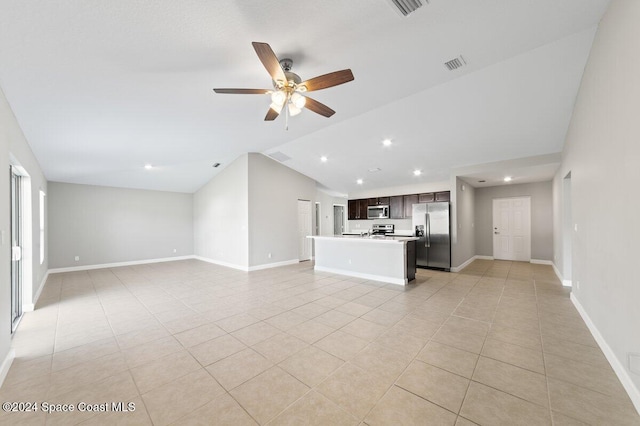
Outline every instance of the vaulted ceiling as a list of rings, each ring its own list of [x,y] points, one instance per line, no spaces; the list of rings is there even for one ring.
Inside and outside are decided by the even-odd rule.
[[[327,188],[345,193],[358,189],[447,180],[452,168],[561,151],[575,99],[597,25],[610,0],[431,0],[408,17],[402,17],[387,0],[296,0],[268,1],[192,0],[28,1],[0,0],[0,84],[48,180],[55,181],[188,192],[194,192],[243,152],[281,153],[291,158],[282,163],[311,177]],[[262,121],[270,102],[267,95],[214,95],[213,87],[271,88],[271,80],[251,46],[252,41],[268,42],[278,57],[293,58],[295,72],[305,79],[348,67],[354,72],[354,82],[309,94],[337,111],[330,119],[307,110],[289,120],[289,130],[285,130],[283,116],[272,122]],[[467,65],[452,72],[443,63],[462,54]],[[381,145],[384,138],[392,139],[391,147]]]

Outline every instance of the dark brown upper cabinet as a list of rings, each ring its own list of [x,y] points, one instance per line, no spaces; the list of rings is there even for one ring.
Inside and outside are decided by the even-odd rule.
[[[421,193],[423,194],[418,194],[418,202],[421,203],[427,203],[434,202],[435,198],[435,194],[433,193]]]

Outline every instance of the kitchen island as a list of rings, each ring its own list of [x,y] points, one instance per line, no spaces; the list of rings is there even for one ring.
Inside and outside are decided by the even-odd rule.
[[[315,254],[315,270],[351,276],[400,285],[405,285],[415,278],[415,241],[419,238],[413,237],[361,236],[343,235],[341,236],[309,236],[314,240]]]

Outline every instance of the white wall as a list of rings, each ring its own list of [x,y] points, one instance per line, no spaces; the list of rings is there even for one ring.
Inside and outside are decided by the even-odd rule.
[[[30,176],[29,181],[31,193],[31,198],[24,201],[30,205],[32,213],[31,223],[32,229],[30,244],[31,248],[30,252],[24,253],[25,257],[29,256],[32,261],[32,267],[27,276],[31,276],[31,281],[23,282],[23,290],[30,298],[32,303],[39,290],[48,268],[48,260],[46,250],[44,263],[40,264],[39,258],[40,242],[39,230],[40,212],[39,190],[47,191],[47,182],[35,157],[18,123],[4,94],[0,88],[0,222],[0,229],[4,237],[0,247],[0,274],[1,278],[0,295],[0,365],[4,361],[9,352],[10,338],[10,284],[9,280],[10,272],[10,216],[9,167],[12,162],[18,162]]]
[[[249,223],[248,182],[248,155],[244,154],[235,160],[194,194],[193,203],[194,254],[221,264],[241,269],[246,269],[249,263],[248,230]]]
[[[310,200],[312,204],[312,219],[316,192],[316,182],[312,179],[293,170],[264,155],[256,153],[248,153],[249,199],[249,268],[267,264],[289,261],[298,259],[298,199]],[[271,252],[271,259],[267,256]]]
[[[193,254],[193,198],[191,194],[50,182],[47,196],[49,216],[49,248],[51,269],[175,257]],[[73,259],[79,255],[79,262]]]
[[[638,219],[640,210],[640,120],[638,120],[640,92],[640,57],[635,53],[640,51],[640,2],[636,0],[614,0],[600,23],[582,81],[566,140],[561,169],[555,177],[554,187],[557,194],[562,188],[561,179],[571,172],[571,205],[573,221],[577,228],[572,237],[572,295],[601,336],[613,359],[613,364],[635,403],[640,410],[640,375],[629,370],[629,353],[640,354],[640,270],[636,265],[640,258],[640,223]],[[562,266],[562,233],[556,241],[556,254],[558,262]],[[554,219],[556,230],[562,229],[562,209],[557,209]],[[564,198],[556,194],[556,202]]]
[[[493,199],[500,198],[520,197],[529,196],[531,200],[531,259],[552,261],[553,257],[553,210],[553,199],[552,182],[543,182],[476,188],[475,193],[475,231],[476,255],[493,256]]]

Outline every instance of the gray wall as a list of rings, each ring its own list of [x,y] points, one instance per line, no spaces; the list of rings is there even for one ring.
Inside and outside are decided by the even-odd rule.
[[[107,187],[50,182],[48,195],[50,268],[60,268],[174,257],[193,254],[193,198],[191,194]],[[73,259],[79,255],[79,262]]]
[[[218,263],[245,270],[248,264],[248,155],[245,154],[236,159],[210,181],[194,194],[194,247],[195,254]]]
[[[457,216],[457,220],[451,222],[451,226],[457,228],[457,237],[454,243],[452,239],[452,255],[451,264],[453,268],[458,267],[476,255],[475,220],[475,213],[476,209],[475,202],[475,188],[456,177],[456,196],[455,203],[457,208],[451,212]],[[464,184],[464,190],[461,189]]]
[[[29,300],[25,300],[25,305],[32,303],[39,290],[48,268],[48,259],[46,251],[44,263],[40,265],[39,256],[40,243],[39,228],[40,212],[39,193],[40,189],[47,193],[47,182],[35,157],[32,152],[30,147],[16,120],[4,94],[0,88],[0,219],[0,230],[4,236],[3,241],[0,245],[0,275],[1,279],[0,294],[0,365],[9,352],[10,340],[10,285],[9,281],[10,271],[10,217],[9,202],[10,198],[9,185],[9,170],[10,164],[17,163],[23,167],[30,176],[28,183],[31,191],[31,198],[23,201],[31,207],[32,215],[30,223],[32,229],[30,242],[30,250],[26,251],[23,255],[31,258],[32,266],[26,276],[31,278],[23,283],[23,290]],[[47,238],[45,226],[45,243]]]
[[[531,196],[531,259],[552,261],[553,257],[553,200],[552,181],[536,183],[505,185],[475,189],[475,235],[476,255],[493,256],[493,235],[492,231],[493,225],[492,207],[493,199],[526,196]]]
[[[640,127],[638,123],[638,100],[640,96],[640,57],[629,52],[640,52],[640,2],[632,0],[614,0],[600,23],[585,71],[568,131],[561,169],[554,180],[557,193],[563,189],[561,179],[571,171],[571,207],[573,222],[579,229],[572,234],[572,296],[578,301],[613,353],[626,376],[627,388],[635,399],[636,407],[640,408],[640,375],[630,372],[628,354],[640,352],[639,328],[640,324],[640,274],[636,264],[640,257],[640,225],[638,219],[640,204],[638,189],[640,182]],[[554,219],[556,229],[562,229],[562,209],[558,209]],[[556,253],[562,266],[562,233],[556,243]],[[559,194],[555,200],[564,200]],[[625,66],[620,66],[623,57]]]
[[[248,172],[249,178],[249,267],[298,259],[298,199],[310,200],[312,204],[312,219],[316,192],[316,182],[312,179],[293,170],[261,154],[251,153],[248,155],[249,163]],[[271,258],[267,258],[269,253],[273,254]]]

